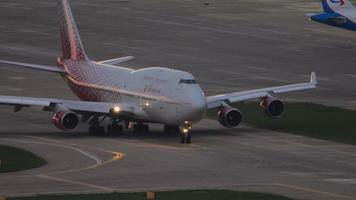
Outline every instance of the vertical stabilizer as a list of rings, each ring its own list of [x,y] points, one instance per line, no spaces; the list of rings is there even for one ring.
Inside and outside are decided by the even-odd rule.
[[[85,53],[80,37],[75,21],[70,8],[69,4],[67,0],[57,0],[59,11],[60,25],[60,29],[62,48],[62,54],[63,58],[67,59],[71,59],[76,61],[81,60],[86,60],[88,59]]]
[[[352,4],[349,0],[321,0],[323,8],[326,13],[330,13],[339,12],[346,9],[352,9],[355,7]]]

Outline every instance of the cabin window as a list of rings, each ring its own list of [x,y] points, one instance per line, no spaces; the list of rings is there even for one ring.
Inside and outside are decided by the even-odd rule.
[[[181,79],[179,82],[179,84],[183,83],[188,84],[197,84],[196,80],[192,79]]]

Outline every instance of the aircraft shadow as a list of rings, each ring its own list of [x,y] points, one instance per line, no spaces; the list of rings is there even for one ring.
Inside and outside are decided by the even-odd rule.
[[[79,131],[69,132],[56,131],[50,132],[51,131],[27,132],[0,132],[0,137],[30,136],[48,137],[48,136],[60,139],[70,139],[93,138],[113,138],[117,139],[121,138],[134,139],[160,139],[164,140],[165,139],[169,140],[173,138],[178,138],[181,136],[178,134],[166,134],[162,131],[158,130],[153,130],[148,133],[135,133],[129,130],[125,130],[123,134],[110,134],[106,133],[102,134],[91,134],[84,130],[77,130]],[[206,137],[217,136],[221,137],[230,136],[234,136],[238,137],[243,135],[243,134],[263,132],[263,130],[258,129],[254,129],[242,127],[243,128],[229,129],[216,129],[198,128],[194,129],[192,133],[193,137],[201,138]]]

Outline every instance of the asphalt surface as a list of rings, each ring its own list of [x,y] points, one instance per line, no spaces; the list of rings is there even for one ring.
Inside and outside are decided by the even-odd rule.
[[[310,72],[316,70],[320,84],[317,90],[281,95],[285,100],[308,101],[356,109],[356,66],[356,33],[310,22],[303,14],[320,11],[319,1],[269,0],[244,1],[230,0],[215,1],[187,0],[116,1],[112,0],[77,0],[71,2],[87,53],[94,60],[103,60],[130,55],[136,58],[123,65],[137,69],[152,66],[164,66],[188,71],[195,75],[207,95],[265,87],[304,81],[308,81]],[[102,136],[93,137],[86,134],[83,126],[75,134],[65,134],[55,129],[51,122],[51,115],[34,108],[24,109],[21,113],[12,114],[12,108],[1,106],[0,111],[0,143],[18,146],[34,151],[49,160],[49,165],[33,170],[0,175],[0,196],[32,195],[46,193],[69,193],[160,190],[206,188],[224,188],[271,192],[301,199],[356,199],[356,148],[352,146],[245,127],[232,130],[223,129],[216,122],[204,121],[194,127],[193,145],[179,145],[176,137],[163,137],[158,129],[148,136],[131,135],[121,138]],[[57,12],[54,1],[1,0],[0,5],[0,59],[49,65],[55,65],[56,58],[60,53]],[[71,99],[76,99],[62,79],[54,74],[0,65],[0,94]]]
[[[125,137],[103,136],[91,136],[83,132],[78,132],[74,134],[65,134],[54,131],[50,125],[34,125],[23,127],[22,135],[6,134],[1,134],[0,144],[9,144],[28,149],[40,155],[50,162],[43,167],[21,172],[0,174],[0,196],[31,196],[39,194],[83,193],[104,192],[163,191],[181,189],[234,189],[246,191],[255,191],[275,193],[299,199],[356,199],[356,178],[355,174],[356,160],[356,147],[281,133],[243,127],[236,130],[223,129],[215,122],[205,120],[195,126],[193,145],[182,145],[178,143],[179,137],[166,137],[156,127],[150,135],[136,135],[128,133]],[[38,127],[42,130],[33,134]]]

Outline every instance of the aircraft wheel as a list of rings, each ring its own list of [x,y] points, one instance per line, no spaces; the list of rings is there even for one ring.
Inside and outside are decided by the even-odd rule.
[[[110,134],[112,133],[112,125],[108,125],[107,128],[107,133]]]
[[[146,125],[142,125],[142,132],[145,133],[149,133],[149,125],[145,124]]]
[[[117,124],[115,125],[108,125],[107,129],[109,134],[122,135],[123,133],[123,126],[121,125],[117,125]]]
[[[187,144],[190,144],[191,142],[191,132],[188,132],[186,136],[186,140],[185,138]]]
[[[135,133],[142,134],[150,133],[149,132],[149,126],[146,124],[135,124],[133,128]]]
[[[164,128],[164,133],[167,135],[175,135],[179,134],[180,131],[179,126],[173,126],[165,125]]]
[[[183,135],[181,135],[181,139],[180,143],[183,144],[185,143],[185,136]]]
[[[102,126],[90,126],[89,129],[89,133],[94,135],[99,134],[105,134],[105,128]]]
[[[180,143],[183,144],[185,143],[190,144],[191,142],[191,133],[190,132],[188,133],[181,133],[181,139]]]

